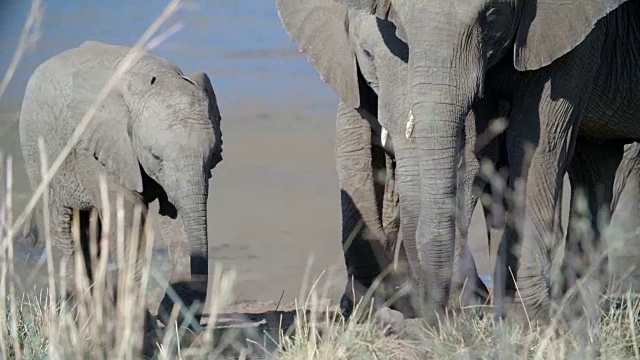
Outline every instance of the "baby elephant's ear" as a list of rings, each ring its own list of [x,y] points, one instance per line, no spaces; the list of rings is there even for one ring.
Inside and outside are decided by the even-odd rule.
[[[213,85],[211,85],[211,81],[206,73],[202,72],[197,72],[189,75],[183,76],[184,79],[190,82],[200,88],[204,90],[209,98],[209,100],[215,108],[215,113],[218,114],[220,110],[218,108],[218,99],[216,99],[216,93],[213,89]]]
[[[77,145],[80,149],[90,152],[110,173],[118,177],[123,185],[129,189],[142,192],[143,188],[142,179],[139,162],[133,147],[130,131],[131,112],[121,90],[117,87],[112,90],[96,109],[95,113],[83,135],[83,140]],[[81,72],[75,72],[72,78],[72,84],[71,95],[68,109],[70,117],[79,122],[94,104],[98,94],[106,84],[113,72],[102,69],[89,69]],[[144,81],[148,84],[149,78],[145,76]],[[125,77],[131,76],[127,73]]]
[[[213,114],[219,117],[219,109],[217,104],[217,100],[213,86],[207,74],[203,72],[197,72],[191,74],[187,76],[181,76],[186,80],[192,83],[205,91],[209,99],[210,104],[213,108]]]
[[[212,87],[210,80],[207,74],[203,72],[197,72],[192,74],[183,76],[182,77],[186,80],[201,88],[205,89],[209,87]]]
[[[222,160],[221,154],[222,152],[222,134],[220,129],[221,117],[220,110],[217,103],[217,100],[213,86],[207,74],[203,72],[197,72],[183,77],[184,79],[194,84],[206,92],[209,102],[209,110],[216,140],[214,153],[216,154],[212,166],[213,167]]]

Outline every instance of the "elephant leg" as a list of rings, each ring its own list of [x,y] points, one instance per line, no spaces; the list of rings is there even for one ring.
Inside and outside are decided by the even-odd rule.
[[[464,171],[459,172],[458,191],[459,201],[462,200],[461,207],[462,218],[458,220],[458,231],[456,235],[456,245],[454,275],[452,286],[453,295],[463,290],[459,287],[465,285],[465,303],[480,304],[487,302],[489,292],[485,284],[478,276],[476,265],[469,246],[468,232],[472,216],[478,201],[478,193],[485,212],[485,222],[488,239],[488,253],[490,252],[492,236],[493,219],[488,210],[488,201],[487,197],[492,195],[491,188],[494,184],[495,168],[501,168],[507,161],[501,162],[500,155],[504,154],[502,136],[495,132],[494,121],[501,121],[508,113],[508,106],[494,96],[487,95],[483,99],[476,102],[472,112],[468,115],[465,126],[466,135]],[[493,164],[490,174],[481,173],[480,162],[487,166],[486,162]],[[470,279],[476,281],[469,284]],[[485,180],[489,174],[489,180]],[[500,217],[500,213],[494,215]]]
[[[110,225],[107,232],[109,238],[110,258],[119,269],[110,274],[114,277],[114,285],[119,277],[118,272],[122,270],[118,267],[121,260],[123,266],[130,260],[135,262],[133,275],[136,282],[140,280],[142,268],[140,262],[146,239],[143,231],[147,210],[147,206],[138,195],[122,187],[118,184],[113,184],[108,191],[109,208],[105,209],[102,201],[98,201],[97,208],[101,209],[100,211],[101,223],[104,224],[104,219],[106,215],[106,211],[109,211],[110,221]],[[139,220],[138,227],[134,229],[133,214],[137,206],[139,213]],[[133,236],[137,236],[137,245],[135,249],[130,249],[133,244]],[[118,195],[122,195],[122,207],[118,207]],[[120,220],[118,218],[119,212],[123,212],[122,223],[118,224]],[[129,259],[129,255],[133,255],[135,259]],[[120,254],[124,255],[123,259],[118,258]],[[118,243],[121,238],[122,244]]]
[[[51,228],[50,234],[53,245],[54,258],[58,259],[61,266],[58,270],[61,276],[60,280],[65,282],[64,286],[69,296],[82,289],[77,289],[76,282],[76,276],[80,274],[76,269],[75,259],[76,249],[74,243],[72,232],[73,220],[73,211],[71,208],[52,204],[49,208],[49,212]],[[92,279],[92,273],[90,263],[89,252],[81,251],[80,256],[82,266],[79,270],[85,272],[88,277],[88,281]],[[83,239],[84,232],[80,232],[80,238],[81,250],[87,247],[82,245],[86,239]]]
[[[572,108],[564,99],[552,100],[541,101],[553,105],[541,109],[540,122],[541,128],[539,141],[528,141],[527,137],[519,126],[511,134],[514,141],[522,149],[519,153],[514,146],[509,146],[511,150],[509,158],[510,168],[514,170],[516,182],[512,186],[514,200],[508,214],[510,219],[503,242],[511,245],[519,243],[510,239],[522,237],[515,256],[516,264],[511,263],[515,259],[506,253],[508,269],[501,276],[515,278],[517,286],[517,295],[522,304],[514,307],[519,320],[548,320],[550,313],[550,277],[553,253],[563,239],[562,229],[557,222],[559,218],[557,210],[560,206],[564,176],[577,131],[581,109],[576,109],[567,119],[557,119],[553,114],[561,114],[563,109]],[[515,115],[511,124],[536,124],[535,120],[530,118],[535,112],[523,105]],[[529,155],[525,155],[526,143],[535,145]],[[566,121],[574,126],[557,127],[557,123]],[[514,249],[508,249],[512,254]]]
[[[415,317],[415,312],[410,302],[409,294],[404,294],[410,291],[409,283],[410,271],[404,245],[399,239],[400,220],[398,207],[399,197],[395,180],[395,159],[391,156],[385,153],[386,165],[386,181],[384,187],[384,192],[382,202],[382,224],[386,239],[384,246],[384,252],[388,255],[392,262],[393,270],[390,276],[390,285],[388,286],[391,292],[390,297],[398,300],[393,301],[386,299],[393,309],[400,311],[406,317]]]
[[[570,319],[576,319],[582,316],[585,308],[587,315],[597,313],[596,304],[602,285],[603,276],[607,266],[607,256],[601,247],[601,239],[602,225],[606,225],[610,216],[609,210],[613,195],[613,190],[616,171],[623,157],[623,143],[612,143],[596,144],[578,137],[573,157],[570,163],[568,171],[572,187],[569,225],[561,271],[562,279],[560,296],[564,295],[567,291],[577,285],[578,279],[583,279],[588,273],[593,272],[590,289],[578,287],[580,300],[575,295],[565,308],[565,315]]]
[[[627,182],[631,179],[632,182],[637,182],[636,179],[640,170],[640,143],[635,142],[624,146],[624,152],[622,160],[616,172],[614,184],[613,195],[611,203],[611,213],[615,212],[622,193],[627,185]]]
[[[125,271],[125,276],[131,276],[129,287],[138,291],[142,279],[144,250],[148,244],[144,230],[148,208],[141,195],[136,192],[128,190],[112,177],[107,176],[107,190],[109,206],[103,203],[101,197],[97,197],[97,208],[100,216],[99,227],[104,226],[106,211],[109,211],[110,221],[107,231],[109,244],[109,254],[99,254],[99,256],[107,256],[115,262],[116,270],[107,275],[107,286],[112,292],[113,303],[118,306],[118,285],[121,275],[121,271]],[[143,342],[143,352],[147,353],[153,349],[155,323],[147,305],[144,311],[144,323],[143,327],[145,334]],[[139,223],[134,224],[134,215],[135,211],[139,211]],[[85,212],[81,217],[87,219],[84,224],[88,224],[89,213]],[[88,233],[89,226],[85,225],[84,229]],[[123,199],[120,208],[118,198]],[[123,215],[121,222],[119,218],[119,212]],[[121,268],[120,264],[125,265],[125,269]],[[135,235],[138,242],[133,241]],[[82,250],[87,252],[88,248]],[[124,254],[124,258],[119,257]],[[126,269],[131,264],[131,268]]]
[[[550,317],[550,278],[553,253],[564,239],[559,221],[558,211],[563,189],[563,180],[574,151],[578,130],[598,72],[601,47],[599,33],[594,35],[551,65],[529,73],[519,73],[512,80],[519,84],[513,95],[508,129],[506,134],[512,196],[508,214],[509,221],[503,242],[519,244],[516,254],[517,262],[513,272],[517,285],[517,295],[522,304],[515,306],[516,315],[522,315],[532,321],[548,321]]]
[[[467,139],[463,171],[459,172],[457,201],[459,208],[457,212],[453,274],[451,286],[450,301],[455,306],[476,305],[485,303],[488,297],[488,291],[485,284],[478,276],[475,261],[469,245],[468,233],[471,220],[478,199],[473,190],[473,184],[479,173],[479,164],[474,153],[470,147],[474,144]],[[468,137],[475,137],[476,129],[472,126],[475,121],[468,121],[467,128]]]
[[[118,177],[105,171],[105,169],[92,155],[81,153],[78,157],[79,176],[81,177],[99,215],[101,227],[106,227],[105,231],[108,237],[109,253],[100,255],[108,256],[110,263],[114,265],[115,270],[108,272],[107,277],[110,288],[115,290],[119,277],[120,265],[126,266],[129,261],[133,263],[132,274],[134,283],[140,282],[142,274],[142,251],[145,247],[146,241],[144,230],[147,212],[147,205],[141,194],[128,189],[121,184]],[[99,184],[101,176],[104,176],[107,197],[103,200],[102,192]],[[139,213],[139,222],[134,224],[134,211]],[[137,237],[136,248],[132,249],[134,236]],[[109,217],[109,223],[106,224],[107,212]],[[117,293],[114,292],[114,300]],[[121,254],[125,258],[120,258]],[[132,255],[132,260],[128,257]]]
[[[378,159],[374,159],[372,150],[371,129],[363,111],[351,108],[341,101],[337,110],[336,138],[337,170],[340,184],[342,223],[342,242],[348,278],[345,291],[339,304],[345,317],[349,317],[355,305],[362,299],[378,277],[389,268],[390,262],[384,250],[385,235],[381,223],[381,208],[378,204],[378,193],[376,189],[376,172],[385,171],[384,153],[380,160],[380,152],[376,152]],[[373,295],[377,306],[382,305],[384,297],[374,291]],[[381,181],[384,183],[384,176]]]
[[[618,291],[626,292],[630,287],[632,291],[636,292],[640,291],[640,269],[637,264],[640,257],[640,242],[638,217],[640,206],[640,143],[633,143],[625,146],[624,155],[621,163],[617,170],[611,207],[613,213],[610,225],[610,231],[606,236],[609,253],[609,270],[616,281],[615,286],[621,286]]]

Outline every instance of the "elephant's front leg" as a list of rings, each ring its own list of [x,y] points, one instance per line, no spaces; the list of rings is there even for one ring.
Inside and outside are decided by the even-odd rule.
[[[348,277],[346,288],[340,305],[344,315],[349,317],[354,307],[371,288],[377,278],[389,269],[390,262],[384,248],[386,237],[382,227],[378,197],[383,193],[379,190],[385,181],[384,174],[386,165],[383,153],[376,152],[378,158],[382,153],[382,159],[374,159],[372,149],[371,128],[364,112],[351,108],[341,101],[337,111],[336,138],[337,170],[339,179],[342,220],[342,242]],[[381,305],[385,298],[374,291],[376,305]],[[378,173],[382,175],[380,180],[382,184],[375,185]]]
[[[100,215],[100,222],[107,235],[109,254],[101,254],[109,257],[110,264],[115,270],[108,272],[107,278],[115,287],[120,278],[120,272],[124,270],[132,271],[126,275],[132,276],[135,283],[141,280],[142,272],[142,259],[144,255],[142,249],[146,248],[146,234],[143,230],[145,226],[147,213],[147,205],[141,194],[127,188],[121,184],[119,177],[106,171],[105,167],[89,154],[80,153],[78,163],[78,171],[89,194],[93,200],[94,205]],[[101,179],[105,180],[107,197],[103,197],[101,186]],[[107,225],[106,221],[106,215],[110,217]],[[134,221],[137,215],[137,222]]]
[[[590,280],[586,287],[579,286],[576,296],[572,296],[568,306],[564,308],[568,320],[576,319],[584,315],[582,310],[586,309],[586,315],[597,313],[596,304],[602,287],[607,264],[607,254],[601,247],[601,226],[606,224],[602,222],[610,217],[609,209],[612,201],[616,171],[622,159],[624,147],[622,143],[610,143],[596,144],[578,137],[573,157],[568,170],[572,188],[571,195],[571,209],[567,236],[561,272],[563,279],[560,285],[560,297],[577,285],[577,280],[589,275]]]
[[[515,258],[506,253],[507,259],[517,260],[515,264],[509,263],[502,276],[516,279],[516,293],[523,304],[514,307],[520,321],[524,322],[536,320],[547,321],[550,315],[551,279],[550,280],[553,252],[563,239],[562,229],[559,225],[558,211],[562,197],[563,178],[566,171],[579,125],[579,117],[582,111],[564,99],[552,100],[549,93],[544,92],[540,108],[529,108],[529,101],[523,101],[514,108],[512,122],[508,131],[509,163],[516,182],[512,184],[513,202],[509,212],[509,223],[502,243],[513,245],[518,244],[517,237],[522,236]],[[539,133],[535,134],[530,127],[540,123]],[[540,116],[539,123],[535,115],[539,110]],[[557,116],[569,112],[568,116]],[[537,139],[533,138],[533,134],[537,135]]]

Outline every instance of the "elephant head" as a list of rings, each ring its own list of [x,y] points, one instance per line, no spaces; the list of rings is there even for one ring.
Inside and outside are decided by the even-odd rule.
[[[399,193],[401,198],[414,199],[402,220],[417,223],[415,233],[419,258],[426,278],[427,303],[440,310],[447,301],[454,248],[456,182],[458,167],[464,140],[463,131],[464,120],[476,99],[482,96],[485,77],[488,70],[505,56],[513,56],[513,66],[520,71],[536,70],[550,64],[572,50],[585,39],[598,20],[622,4],[625,0],[570,0],[566,1],[508,0],[426,1],[414,0],[341,0],[351,9],[392,21],[399,30],[395,33],[407,42],[411,51],[408,69],[408,87],[409,95],[406,118],[406,136],[418,149],[417,162],[404,162],[396,149],[398,175],[410,179],[416,184]]]
[[[190,248],[190,262],[192,282],[206,286],[208,271],[207,212],[208,181],[211,176],[211,171],[221,159],[221,135],[219,126],[221,118],[212,84],[205,73],[197,73],[190,76],[160,76],[148,78],[147,90],[140,93],[134,85],[129,87],[131,103],[130,107],[139,109],[132,118],[130,124],[133,149],[141,168],[149,177],[163,188],[167,197],[165,202],[161,201],[161,208],[166,208],[168,203],[175,206],[184,223],[184,227]],[[135,176],[141,176],[139,171]]]
[[[212,85],[206,73],[197,73],[187,76],[165,66],[149,66],[154,64],[143,59],[138,61],[137,67],[126,73],[104,102],[96,115],[105,117],[105,121],[93,121],[98,128],[88,132],[93,138],[87,141],[96,158],[114,174],[118,174],[123,185],[142,194],[147,201],[159,198],[161,213],[176,218],[176,211],[182,219],[186,236],[190,245],[190,261],[192,282],[206,289],[208,272],[207,212],[208,184],[212,169],[221,161],[222,143],[220,128],[221,117]],[[92,84],[99,82],[99,89],[113,72],[100,68],[79,72],[74,76],[82,76],[84,81],[77,81],[75,102],[93,101]],[[78,89],[79,86],[91,86],[87,89]],[[124,120],[114,123],[113,118]]]

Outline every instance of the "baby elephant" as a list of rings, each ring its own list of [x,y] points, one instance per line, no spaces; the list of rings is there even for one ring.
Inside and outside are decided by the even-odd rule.
[[[115,254],[118,197],[122,199],[124,213],[125,245],[130,243],[129,235],[136,223],[132,215],[136,207],[142,210],[140,227],[133,230],[141,231],[149,203],[158,199],[161,219],[182,219],[174,223],[188,240],[190,248],[190,283],[188,291],[206,295],[208,272],[207,210],[208,184],[212,169],[222,160],[221,118],[212,84],[205,72],[184,76],[179,68],[162,58],[145,53],[132,63],[98,107],[87,128],[49,184],[49,213],[51,217],[51,237],[58,256],[72,260],[75,252],[72,234],[72,220],[78,220],[80,225],[80,245],[90,283],[92,279],[89,251],[89,219],[92,210],[97,210],[99,230],[104,224],[105,210],[110,209],[109,235],[110,253]],[[77,47],[55,55],[37,67],[28,82],[20,116],[20,139],[26,168],[33,189],[41,182],[39,137],[44,138],[44,147],[50,163],[55,159],[70,139],[74,131],[131,48],[88,40]],[[103,177],[106,181],[107,198],[102,196],[100,184]],[[67,274],[73,275],[73,260],[68,262]]]

